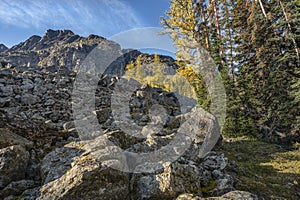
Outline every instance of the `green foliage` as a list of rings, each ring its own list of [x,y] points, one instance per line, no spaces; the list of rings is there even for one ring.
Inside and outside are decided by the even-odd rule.
[[[226,90],[228,110],[224,133],[235,133],[250,134],[257,131],[257,126],[263,125],[270,128],[270,130],[282,132],[290,132],[299,126],[299,115],[300,111],[299,100],[300,96],[299,65],[299,49],[300,39],[299,35],[300,19],[300,3],[296,0],[289,1],[283,0],[259,0],[255,1],[231,0],[194,1],[190,0],[172,0],[170,9],[167,13],[167,18],[163,19],[162,23],[177,47],[176,58],[181,62],[195,64],[197,59],[197,46],[201,45],[212,56],[217,70],[221,73]],[[203,90],[197,90],[197,96],[204,105],[206,100]],[[205,59],[200,62],[205,63]]]
[[[299,108],[300,106],[300,69],[298,69],[297,74],[299,77],[297,78],[292,86],[291,96],[292,94],[295,97],[294,102],[295,108]],[[297,121],[295,127],[296,130],[300,131],[300,112],[296,113],[296,119]]]
[[[178,66],[179,64],[179,70],[178,68],[177,73],[181,76],[183,76],[189,83],[191,87],[192,85],[193,91],[190,92],[195,92],[195,94],[190,94],[187,96],[197,96],[197,100],[199,105],[203,108],[207,110],[209,110],[210,103],[211,101],[209,97],[208,92],[206,88],[205,84],[201,75],[196,73],[191,66],[188,65],[183,62],[177,62]]]
[[[226,120],[225,125],[224,123],[223,133],[228,136],[232,136],[236,137],[237,136],[248,135],[252,135],[254,136],[258,131],[258,130],[254,122],[250,117],[240,116],[239,118],[235,117],[227,117]]]
[[[203,194],[206,194],[211,190],[215,188],[216,188],[217,184],[217,182],[216,181],[212,181],[206,186],[201,188]]]

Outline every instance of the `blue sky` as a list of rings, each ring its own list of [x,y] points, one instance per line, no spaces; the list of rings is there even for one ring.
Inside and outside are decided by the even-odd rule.
[[[160,16],[163,16],[166,10],[168,10],[170,4],[168,0],[0,0],[0,42],[10,47],[23,41],[33,35],[43,35],[46,29],[70,29],[75,33],[84,36],[91,34],[96,34],[108,38],[123,31],[130,30],[134,28],[153,27],[160,27]]]

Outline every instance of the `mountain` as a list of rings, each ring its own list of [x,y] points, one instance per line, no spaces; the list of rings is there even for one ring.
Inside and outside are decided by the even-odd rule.
[[[142,53],[136,50],[132,50],[126,49],[122,50],[119,44],[96,35],[90,35],[87,37],[81,37],[68,30],[54,30],[48,29],[43,37],[34,35],[25,41],[12,47],[4,52],[0,53],[0,61],[2,62],[9,63],[16,66],[29,67],[31,66],[43,68],[48,67],[54,67],[57,69],[66,69],[72,71],[77,70],[79,66],[89,53],[98,45],[103,44],[114,47],[114,51],[120,52],[121,56],[108,66],[105,73],[113,75],[123,75],[125,71],[125,66],[132,61],[135,61],[138,56],[142,54]],[[173,65],[174,70],[178,68],[174,59],[168,56],[159,55],[161,62],[171,65]],[[144,64],[149,64],[153,59],[153,55],[144,54]]]
[[[5,51],[9,48],[4,45],[4,44],[0,44],[0,53]]]
[[[50,30],[52,29],[46,31],[45,35],[41,37],[39,36],[33,36],[21,43],[0,54],[0,60],[18,66],[39,66],[37,67],[55,66],[56,68],[65,67],[71,70],[77,67],[80,63],[94,47],[103,42],[108,43],[114,43],[111,41],[109,41],[102,37],[91,35],[85,38],[74,34],[72,31],[66,30]]]

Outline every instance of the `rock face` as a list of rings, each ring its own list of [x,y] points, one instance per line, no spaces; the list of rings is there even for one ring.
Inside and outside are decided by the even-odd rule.
[[[197,102],[193,100],[159,88],[154,88],[136,83],[138,87],[132,90],[130,96],[125,92],[115,95],[115,89],[122,89],[128,92],[124,86],[125,80],[119,77],[125,73],[125,66],[139,56],[145,69],[150,66],[154,56],[142,54],[135,50],[122,50],[119,45],[102,37],[91,35],[85,38],[66,30],[48,30],[44,36],[33,36],[24,42],[0,52],[0,164],[0,199],[6,199],[100,199],[174,199],[181,194],[187,193],[199,196],[219,196],[233,190],[233,178],[225,172],[229,160],[222,154],[215,152],[206,153],[211,148],[203,148],[203,143],[209,143],[204,139],[220,134],[220,128],[214,116],[200,108],[192,109]],[[78,68],[97,45],[101,46],[101,52],[119,51],[122,55],[111,63],[97,81],[95,92],[94,110],[91,111],[103,131],[102,135],[97,132],[90,132],[85,141],[79,141],[85,137],[78,132],[78,121],[87,120],[82,112],[79,118],[74,118],[73,113],[74,98],[72,99],[73,84],[78,74]],[[170,144],[174,153],[181,141],[173,145],[172,141],[177,137],[179,129],[190,143],[187,151],[180,154],[170,163],[168,156],[158,164],[162,167],[146,173],[136,173],[142,168],[147,169],[153,167],[149,159],[138,162],[130,157],[116,157],[119,151],[126,151],[128,155],[154,152]],[[172,58],[160,55],[161,62],[168,66],[170,74],[176,73],[177,66]],[[122,102],[119,111],[120,117],[115,113],[117,106],[112,97],[128,98],[127,102]],[[132,124],[143,128],[140,133],[131,133],[125,130],[130,130]],[[124,166],[132,171],[117,170],[115,166]],[[190,106],[182,109],[182,102]],[[81,99],[83,107],[88,100]],[[157,126],[157,122],[162,122],[163,126]],[[181,128],[184,123],[186,128]]]

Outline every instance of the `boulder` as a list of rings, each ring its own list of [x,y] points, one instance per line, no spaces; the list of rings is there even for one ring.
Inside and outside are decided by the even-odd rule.
[[[13,95],[13,87],[10,85],[6,86],[4,86],[0,88],[0,95],[3,96],[8,97]]]
[[[2,98],[0,96],[0,108],[6,107],[10,107],[11,103],[12,105],[13,100],[14,99],[10,97],[6,97]]]
[[[65,174],[71,167],[71,163],[72,163],[74,157],[78,156],[83,152],[79,149],[78,149],[70,147],[63,147],[61,148],[56,148],[56,149],[45,156],[42,162],[41,168],[41,172],[43,181],[41,181],[45,184],[59,178]],[[73,145],[68,145],[71,146]]]
[[[0,190],[0,198],[3,199],[8,196],[12,195],[16,196],[22,194],[23,192],[24,191],[31,188],[34,188],[38,183],[32,180],[22,180],[18,181],[12,182],[8,185],[2,190]]]
[[[76,200],[83,199],[99,199],[103,200],[124,199],[129,199],[129,174],[116,170],[110,167],[115,164],[112,162],[106,162],[100,163],[96,161],[88,155],[82,155],[72,163],[72,168],[69,169],[64,175],[57,179],[42,186],[40,190],[40,196],[36,199],[40,200],[47,199],[47,200],[56,199]]]
[[[20,200],[36,200],[40,195],[40,186],[37,187],[28,189],[23,192],[18,198],[20,198]]]
[[[28,93],[26,93],[22,95],[21,100],[23,104],[27,105],[31,105],[35,104],[40,100],[39,97]]]
[[[226,167],[228,163],[228,158],[222,153],[220,153],[212,151],[206,154],[202,162],[201,161],[201,166],[205,169],[207,169],[211,171],[214,170],[222,170]]]
[[[16,145],[8,147],[1,149],[0,150],[0,175],[1,173],[0,180],[0,189],[3,188],[13,181],[17,181],[25,178],[25,174],[29,158],[29,154],[24,147],[23,147],[19,145]]]
[[[0,78],[7,78],[12,76],[12,70],[11,69],[7,69],[3,68],[5,69],[0,69]]]
[[[225,200],[246,200],[244,199],[251,200],[258,200],[258,197],[255,195],[245,191],[232,191],[230,192],[225,194],[220,197],[224,199]]]
[[[6,129],[0,129],[0,149],[10,146],[16,145],[20,145],[25,147],[30,148],[33,146],[33,142],[30,141],[25,138],[14,133]]]
[[[143,176],[139,174],[135,174],[132,181],[131,189],[133,190],[132,195],[132,199],[173,199],[182,193],[192,193],[196,195],[202,195],[200,183],[200,172],[197,166],[190,164],[182,164],[178,162],[172,163],[165,163],[164,166],[163,172],[156,174],[149,175]]]

